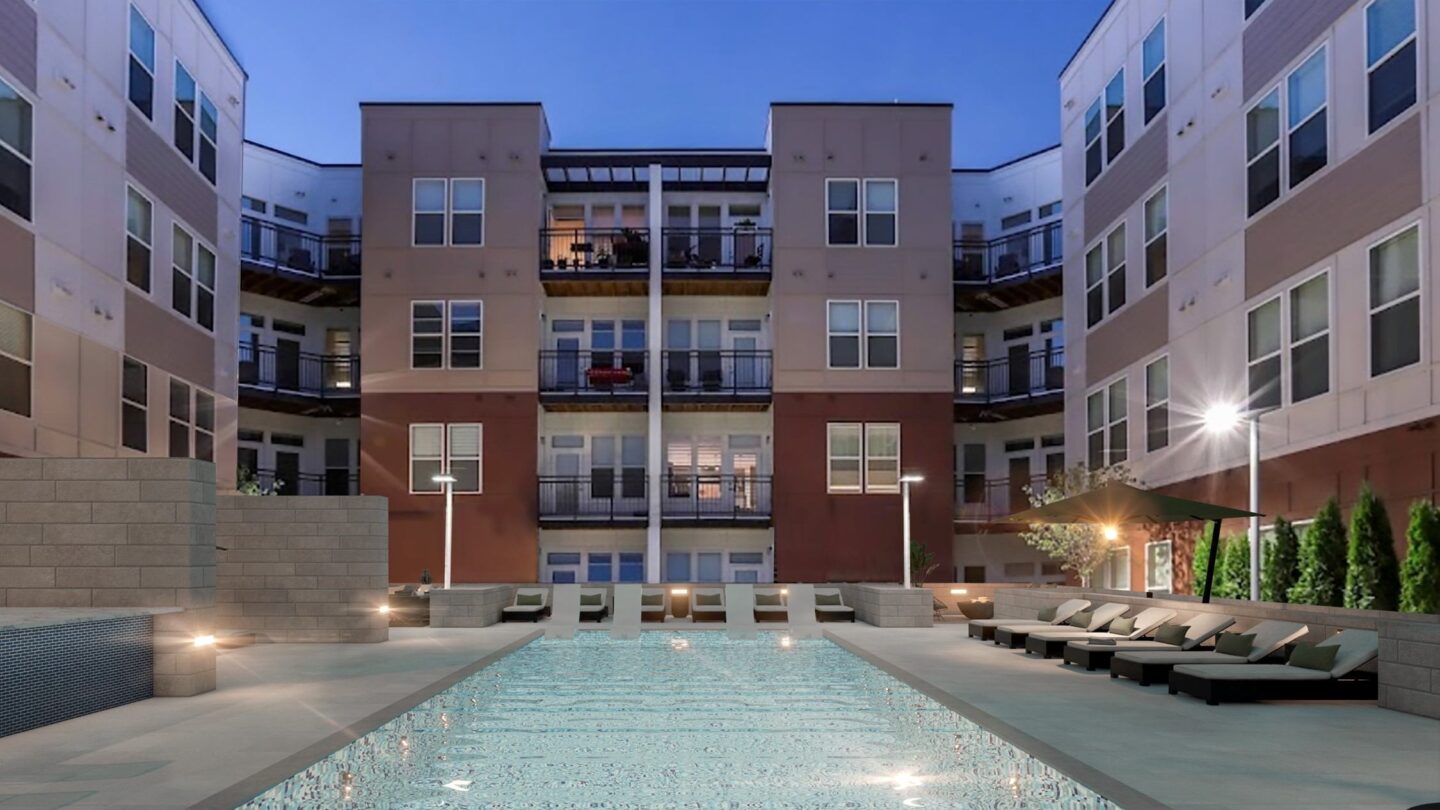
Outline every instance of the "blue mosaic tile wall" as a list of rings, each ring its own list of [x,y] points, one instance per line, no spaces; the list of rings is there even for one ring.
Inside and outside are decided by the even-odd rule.
[[[148,615],[51,626],[0,629],[0,737],[151,697],[153,689],[153,619]]]

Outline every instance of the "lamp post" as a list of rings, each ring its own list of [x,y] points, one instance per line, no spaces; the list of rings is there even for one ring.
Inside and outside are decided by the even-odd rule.
[[[1250,576],[1250,600],[1260,601],[1260,585],[1261,555],[1259,506],[1260,488],[1259,478],[1260,472],[1259,428],[1261,415],[1269,410],[1256,410],[1246,413],[1235,405],[1221,404],[1209,408],[1204,415],[1205,426],[1212,433],[1225,433],[1244,422],[1248,428],[1249,450],[1249,512],[1256,513],[1249,518]],[[1212,560],[1219,553],[1218,533],[1210,551]]]
[[[451,586],[451,571],[453,528],[453,486],[457,479],[451,474],[439,474],[432,477],[433,482],[442,484],[445,492],[445,522],[444,565],[443,587],[448,590]]]
[[[917,473],[909,473],[901,476],[899,480],[901,485],[902,497],[903,575],[903,586],[907,589],[911,587],[911,529],[910,506],[910,485],[924,482],[924,476]]]

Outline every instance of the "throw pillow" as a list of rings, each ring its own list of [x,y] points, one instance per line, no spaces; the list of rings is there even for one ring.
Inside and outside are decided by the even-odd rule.
[[[1190,627],[1172,624],[1164,624],[1155,633],[1155,640],[1162,643],[1177,646],[1183,646],[1186,640],[1186,635]]]
[[[1296,644],[1287,663],[1292,666],[1316,670],[1329,671],[1333,666],[1339,650],[1339,645],[1333,644],[1323,646],[1302,642]]]
[[[664,594],[642,594],[641,606],[654,607],[663,606]]]
[[[1215,652],[1228,655],[1241,656],[1248,656],[1252,651],[1255,634],[1222,633],[1217,641]]]
[[[1112,621],[1108,629],[1109,633],[1120,635],[1129,635],[1134,631],[1135,625],[1135,619],[1133,618],[1118,618]]]
[[[1084,629],[1088,628],[1093,618],[1094,611],[1078,611],[1066,622],[1070,625]]]
[[[842,604],[839,594],[815,594],[815,604],[818,606],[839,606]]]
[[[695,597],[695,604],[699,606],[720,606],[722,603],[722,598],[720,594],[697,594]]]
[[[758,606],[780,606],[782,602],[779,594],[762,594],[755,594],[755,604]]]
[[[538,606],[543,604],[543,594],[537,593],[517,594],[515,605],[520,606]]]
[[[603,594],[597,593],[592,594],[580,594],[580,606],[599,606],[603,604]]]
[[[1057,607],[1051,607],[1041,610],[1037,616],[1037,620],[1044,622],[1053,622],[1057,615]]]

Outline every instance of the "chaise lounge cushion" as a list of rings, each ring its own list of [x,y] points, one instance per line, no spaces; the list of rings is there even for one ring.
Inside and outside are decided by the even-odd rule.
[[[1248,656],[1252,651],[1254,647],[1255,634],[1221,633],[1215,647],[1217,653],[1240,656]]]
[[[1189,627],[1184,625],[1166,624],[1159,628],[1156,632],[1154,637],[1155,641],[1179,647],[1184,645]]]
[[[1302,642],[1297,644],[1292,651],[1288,661],[1289,666],[1322,671],[1328,673],[1333,666],[1340,648],[1337,644],[1321,646]]]
[[[664,594],[642,594],[641,599],[642,607],[646,607],[663,608],[664,602]]]
[[[754,599],[755,606],[759,608],[770,607],[778,607],[782,606],[781,598],[779,594],[767,593],[756,593]]]
[[[599,593],[581,594],[579,604],[583,607],[598,607],[603,605],[603,594]]]
[[[1249,663],[1249,659],[1243,656],[1229,655],[1207,650],[1191,651],[1176,650],[1172,647],[1164,650],[1159,649],[1118,653],[1114,657],[1141,664],[1176,665],[1185,664],[1228,665]]]
[[[543,605],[544,599],[543,594],[537,593],[523,593],[516,595],[515,606],[520,607],[524,607],[539,606]]]
[[[722,597],[718,594],[696,594],[695,599],[695,605],[698,607],[718,607],[722,605]]]
[[[832,606],[842,606],[840,594],[823,594],[817,593],[815,596],[815,603],[817,607]]]
[[[1243,667],[1188,664],[1175,667],[1174,672],[1215,680],[1249,681],[1254,680],[1287,681],[1325,681],[1331,678],[1329,672],[1279,664],[1252,664]]]

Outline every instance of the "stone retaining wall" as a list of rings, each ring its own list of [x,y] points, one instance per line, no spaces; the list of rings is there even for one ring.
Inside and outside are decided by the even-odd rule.
[[[1380,686],[1379,705],[1400,711],[1440,719],[1440,616],[1431,615],[1420,617],[1406,616],[1406,621],[1381,621],[1379,671]]]
[[[907,589],[897,585],[852,583],[838,585],[845,603],[856,610],[856,619],[878,627],[929,627],[933,625],[933,594],[928,588],[913,588]]]
[[[486,627],[500,622],[502,609],[514,601],[517,585],[477,585],[454,587],[450,589],[437,588],[429,592],[431,627]],[[526,587],[547,587],[543,585],[527,585]]]

